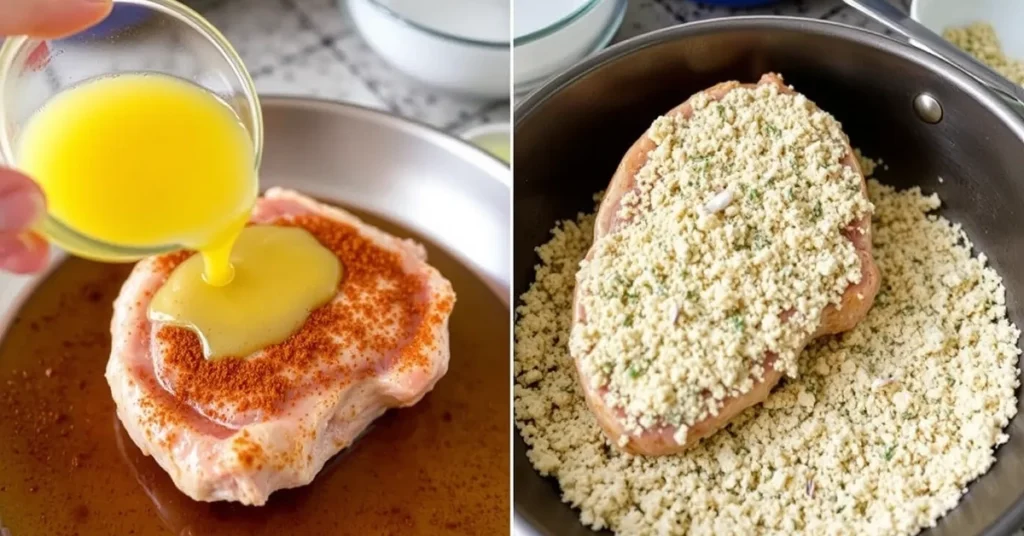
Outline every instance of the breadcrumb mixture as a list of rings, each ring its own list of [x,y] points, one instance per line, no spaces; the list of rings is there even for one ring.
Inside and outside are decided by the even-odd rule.
[[[665,424],[677,427],[676,442],[684,443],[690,425],[717,414],[723,399],[750,391],[755,379],[763,379],[765,355],[776,353],[775,368],[795,377],[799,353],[820,324],[823,311],[830,304],[839,304],[846,288],[861,281],[861,265],[852,242],[842,234],[846,226],[872,211],[858,171],[841,163],[849,147],[839,122],[801,95],[780,93],[776,84],[762,84],[752,88],[734,88],[717,101],[700,92],[691,99],[692,116],[673,115],[656,119],[647,135],[657,145],[636,175],[636,187],[622,198],[619,217],[630,223],[600,238],[578,274],[579,300],[587,321],[577,323],[571,335],[570,350],[596,388],[604,388],[606,404],[623,409],[625,430],[636,433]]]
[[[971,257],[972,245],[959,226],[931,213],[941,205],[936,195],[924,196],[917,188],[900,192],[871,179],[868,192],[876,207],[873,223],[875,256],[884,280],[872,311],[852,332],[815,341],[800,355],[800,378],[783,382],[764,404],[747,409],[722,430],[683,454],[664,457],[633,457],[611,448],[584,401],[568,350],[574,275],[592,240],[594,215],[585,215],[556,225],[551,241],[539,247],[535,282],[522,297],[515,332],[515,415],[531,461],[540,473],[558,478],[564,500],[580,510],[583,523],[596,529],[609,528],[623,535],[734,534],[915,534],[956,505],[969,482],[985,472],[995,460],[992,448],[1008,440],[1003,430],[1016,410],[1018,329],[1006,319],[1005,288],[983,255]]]
[[[955,27],[946,29],[943,33],[944,38],[1017,84],[1024,85],[1024,61],[1007,57],[1002,50],[1000,42],[994,29],[989,23],[979,22],[963,27]]]

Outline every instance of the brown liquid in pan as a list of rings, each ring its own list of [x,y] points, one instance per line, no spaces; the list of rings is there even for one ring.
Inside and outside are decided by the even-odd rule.
[[[385,413],[353,446],[332,459],[310,486],[276,492],[264,508],[224,503],[196,503],[179,492],[151,458],[143,456],[120,427],[103,373],[109,353],[111,305],[131,266],[98,264],[73,258],[63,264],[30,296],[0,346],[0,534],[6,528],[12,536],[106,535],[175,536],[507,534],[509,529],[509,385],[508,374],[509,334],[508,309],[479,278],[454,259],[426,242],[430,262],[452,281],[458,298],[450,323],[451,357],[449,372],[417,406]],[[391,224],[367,217],[368,221],[400,236],[418,237]]]

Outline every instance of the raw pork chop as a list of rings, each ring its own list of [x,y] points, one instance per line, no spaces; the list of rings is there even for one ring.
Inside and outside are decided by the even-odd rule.
[[[150,322],[146,317],[149,301],[168,275],[188,254],[146,258],[135,267],[114,304],[111,353],[106,373],[119,418],[136,445],[159,463],[182,492],[199,501],[232,501],[262,506],[274,490],[308,485],[330,457],[349,445],[375,419],[390,408],[415,405],[446,372],[449,360],[448,319],[456,299],[451,284],[426,262],[425,248],[409,240],[397,239],[343,211],[316,202],[293,192],[273,188],[256,203],[252,223],[302,226],[339,257],[344,268],[335,300],[313,312],[302,328],[283,343],[269,347],[249,357],[206,361],[196,335],[182,328]]]
[[[624,430],[621,411],[606,404],[603,390],[595,389],[591,382],[581,377],[580,382],[589,405],[599,424],[613,443],[629,453],[645,455],[662,455],[680,452],[720,429],[744,409],[764,401],[784,374],[773,367],[775,356],[770,354],[764,359],[765,371],[762,379],[744,394],[723,400],[718,413],[692,425],[681,443],[674,439],[676,428],[668,425],[645,430],[640,435],[630,435]],[[851,329],[865,317],[871,306],[880,284],[880,275],[872,255],[870,216],[849,223],[843,234],[853,243],[861,264],[861,281],[851,285],[842,294],[840,308],[830,305],[824,310],[816,331],[807,341],[825,335],[839,333]],[[645,133],[627,152],[610,182],[596,216],[594,241],[630,222],[619,217],[619,209],[623,196],[634,188],[636,175],[647,162],[648,154],[655,148],[655,144]],[[736,87],[752,88],[756,84],[743,84],[731,81],[718,84],[704,91],[712,100],[718,100]],[[781,93],[795,93],[778,75],[770,73],[763,76],[757,84],[775,84]],[[863,177],[858,160],[847,143],[843,164],[853,169]],[[689,117],[693,112],[688,100],[665,114]],[[575,300],[573,323],[585,322],[585,312],[579,304],[578,295]],[[862,193],[867,196],[866,185],[862,179]],[[583,374],[577,355],[577,373]]]

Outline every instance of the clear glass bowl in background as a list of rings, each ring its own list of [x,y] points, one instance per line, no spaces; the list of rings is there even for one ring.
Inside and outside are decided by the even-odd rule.
[[[937,34],[942,35],[945,30],[951,27],[962,27],[979,22],[984,22],[992,25],[997,33],[1001,47],[1007,57],[1017,59],[1024,58],[1024,31],[1020,31],[1024,24],[1024,2],[1000,0],[977,0],[966,2],[959,0],[913,0],[910,7],[910,16]]]
[[[126,73],[149,73],[169,75],[191,82],[212,92],[232,109],[250,134],[254,149],[256,171],[259,167],[263,140],[262,116],[254,85],[242,61],[224,36],[192,9],[173,0],[115,0],[112,14],[104,24],[60,40],[41,40],[22,36],[9,38],[0,47],[0,163],[17,169],[17,147],[19,134],[29,118],[56,94],[92,79]],[[151,247],[129,247],[107,243],[82,234],[49,214],[38,225],[38,230],[63,249],[80,256],[107,261],[127,261],[181,249],[177,244],[156,245]],[[255,171],[252,180],[259,180]]]
[[[563,17],[525,34],[514,36],[514,90],[517,95],[522,95],[538,87],[550,78],[608,45],[622,24],[629,0],[588,0]]]
[[[356,27],[370,46],[391,65],[415,79],[442,90],[467,97],[494,100],[508,100],[510,54],[506,11],[500,33],[472,37],[455,33],[452,28],[439,24],[442,20],[463,17],[470,21],[466,14],[453,11],[453,2],[446,2],[429,7],[436,10],[436,19],[428,23],[410,15],[410,8],[430,4],[430,0],[348,0],[347,7]],[[490,27],[499,19],[489,17],[485,24],[481,22],[477,31]],[[505,0],[465,0],[464,4],[472,2],[499,4]],[[475,12],[475,17],[491,13],[494,9]]]

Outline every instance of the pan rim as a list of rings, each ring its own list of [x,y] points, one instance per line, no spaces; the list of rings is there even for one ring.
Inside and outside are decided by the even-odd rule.
[[[514,108],[513,129],[553,95],[601,66],[644,49],[684,36],[691,37],[733,30],[767,29],[793,31],[836,37],[874,48],[924,66],[940,74],[986,106],[996,112],[1000,119],[1010,124],[1020,139],[1024,140],[1024,118],[1017,114],[1009,105],[979,82],[958,68],[930,53],[882,34],[838,22],[789,16],[763,15],[749,15],[696,21],[668,27],[634,37],[618,43],[593,56],[578,63],[549,80],[531,93]]]
[[[417,119],[400,116],[378,108],[319,97],[269,93],[260,96],[261,108],[273,107],[307,109],[322,109],[328,112],[367,117],[378,123],[403,132],[407,132],[438,146],[477,168],[508,191],[508,201],[510,209],[512,202],[512,170],[509,164],[489,152],[454,133],[450,133]],[[486,271],[467,255],[443,245],[445,250],[476,276],[487,283],[491,291],[511,310],[512,301],[511,269],[504,275]],[[506,233],[511,238],[511,222],[507,222]],[[370,211],[377,215],[393,221],[391,216]],[[4,335],[3,324],[0,324],[0,341]],[[0,322],[4,318],[0,312]]]
[[[386,124],[404,129],[411,129],[429,137],[430,140],[457,149],[459,156],[471,158],[470,162],[479,165],[486,174],[511,190],[512,184],[508,165],[498,158],[456,135],[417,119],[399,116],[381,109],[361,104],[339,101],[321,97],[289,94],[268,93],[259,95],[261,107],[272,106],[319,108],[345,110],[372,117]]]

